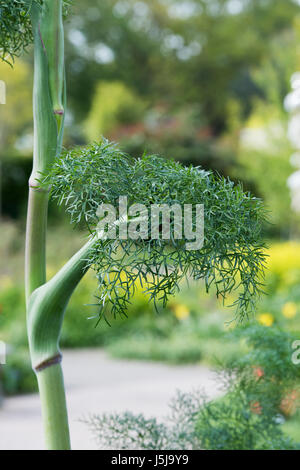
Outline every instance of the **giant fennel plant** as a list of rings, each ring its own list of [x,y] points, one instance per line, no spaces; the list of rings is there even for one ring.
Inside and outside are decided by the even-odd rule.
[[[95,269],[98,286],[95,296],[99,321],[108,309],[115,315],[125,315],[136,285],[140,282],[151,302],[164,304],[178,290],[181,278],[203,279],[207,289],[215,288],[217,295],[223,296],[237,288],[236,313],[241,318],[251,312],[257,295],[260,291],[264,260],[264,246],[261,233],[264,212],[260,201],[243,192],[242,187],[209,172],[193,167],[186,167],[155,155],[145,155],[138,159],[134,159],[120,151],[118,147],[104,139],[87,147],[62,151],[66,97],[63,20],[70,3],[60,0],[3,0],[0,6],[0,58],[11,65],[29,44],[33,42],[34,58],[34,87],[33,91],[34,135],[33,169],[29,181],[29,195],[27,220],[25,272],[28,335],[32,365],[38,381],[47,449],[70,449],[70,439],[59,340],[65,309],[74,290],[88,269]],[[119,196],[127,196],[129,204],[138,203],[150,208],[152,204],[203,204],[205,213],[205,234],[203,248],[195,250],[185,250],[185,240],[139,237],[132,239],[99,237],[97,210],[100,204],[116,204]],[[87,230],[87,242],[50,280],[46,280],[46,249],[47,211],[49,196],[64,206],[73,223],[85,223]],[[171,229],[176,222],[171,216]]]

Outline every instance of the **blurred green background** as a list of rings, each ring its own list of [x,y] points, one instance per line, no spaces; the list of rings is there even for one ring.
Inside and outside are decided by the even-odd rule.
[[[300,66],[300,15],[299,0],[282,0],[87,0],[76,2],[66,23],[66,58],[68,90],[68,107],[65,142],[66,147],[99,139],[101,135],[119,142],[124,150],[138,157],[145,150],[206,168],[242,182],[245,188],[264,200],[271,222],[265,229],[270,244],[265,296],[258,305],[256,319],[261,328],[274,328],[300,340],[300,216],[292,210],[287,178],[295,171],[289,160],[293,150],[287,138],[288,116],[283,107],[284,98],[290,90],[290,77]],[[147,302],[142,292],[138,292],[128,313],[128,320],[115,320],[110,327],[103,322],[95,329],[94,310],[91,306],[95,285],[92,273],[88,274],[77,290],[68,308],[62,336],[63,347],[104,346],[113,356],[181,363],[202,362],[210,364],[240,356],[248,347],[242,335],[232,335],[234,311],[211,296],[207,296],[200,285],[183,286],[181,294],[171,301],[167,309],[157,314]],[[7,84],[7,104],[0,107],[0,215],[1,219],[0,276],[0,338],[9,344],[8,364],[2,371],[2,385],[7,395],[35,390],[35,379],[30,369],[27,349],[23,287],[23,249],[28,177],[31,170],[32,140],[32,53],[27,55],[17,60],[14,70],[6,64],[0,63],[0,78]],[[51,205],[48,242],[49,278],[85,240],[80,228],[72,228],[62,211]],[[300,441],[299,417],[293,407],[293,412],[284,412],[289,433]],[[299,365],[295,377],[295,387],[299,386]],[[292,401],[300,400],[298,391]]]

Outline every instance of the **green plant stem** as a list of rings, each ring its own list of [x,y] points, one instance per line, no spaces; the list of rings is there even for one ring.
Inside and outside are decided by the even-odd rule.
[[[70,450],[70,441],[66,402],[63,376],[60,363],[39,371],[37,374],[38,383],[41,401],[42,415],[43,420],[46,446],[47,449],[64,450]]]
[[[40,394],[47,449],[70,449],[70,442],[65,394],[62,372],[60,364],[61,356],[58,346],[60,331],[65,307],[68,299],[63,299],[65,293],[61,291],[55,281],[46,284],[46,241],[48,198],[48,190],[40,187],[39,180],[41,173],[45,174],[51,166],[56,156],[60,151],[63,134],[65,101],[64,48],[62,10],[62,0],[44,0],[43,5],[31,4],[31,17],[34,40],[34,80],[33,99],[34,121],[34,145],[33,168],[29,183],[29,196],[26,238],[25,274],[27,313],[27,324],[32,364],[37,376]],[[66,277],[69,281],[69,298],[76,284],[71,279],[75,272],[71,269],[71,275]],[[82,279],[83,271],[79,262],[78,279]],[[60,276],[57,283],[60,284]]]
[[[47,223],[48,199],[48,191],[30,187],[29,190],[29,195],[27,219],[26,238],[25,263],[25,271],[26,295],[27,301],[34,290],[46,282],[46,255],[45,251]]]
[[[70,297],[78,284],[88,269],[88,265],[86,259],[94,241],[91,239],[74,255],[52,279],[35,290],[29,299],[27,319],[29,344],[32,363],[38,380],[45,434],[45,440],[46,448],[50,450],[70,449],[70,441],[67,412],[65,393],[63,377],[60,363],[62,359],[59,342],[64,313]]]

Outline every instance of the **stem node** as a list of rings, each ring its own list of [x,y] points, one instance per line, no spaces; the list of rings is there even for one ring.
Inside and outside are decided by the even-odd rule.
[[[60,354],[55,355],[55,356],[44,361],[35,367],[35,369],[34,369],[36,373],[40,372],[45,369],[54,365],[59,364],[62,362],[62,354],[58,353]]]

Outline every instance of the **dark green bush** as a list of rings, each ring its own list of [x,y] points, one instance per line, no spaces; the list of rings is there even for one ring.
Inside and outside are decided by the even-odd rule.
[[[10,353],[7,357],[7,364],[1,366],[1,370],[0,379],[2,383],[2,389],[6,395],[13,395],[27,393],[31,393],[37,390],[37,384],[35,375],[32,369],[28,350],[20,350]]]

